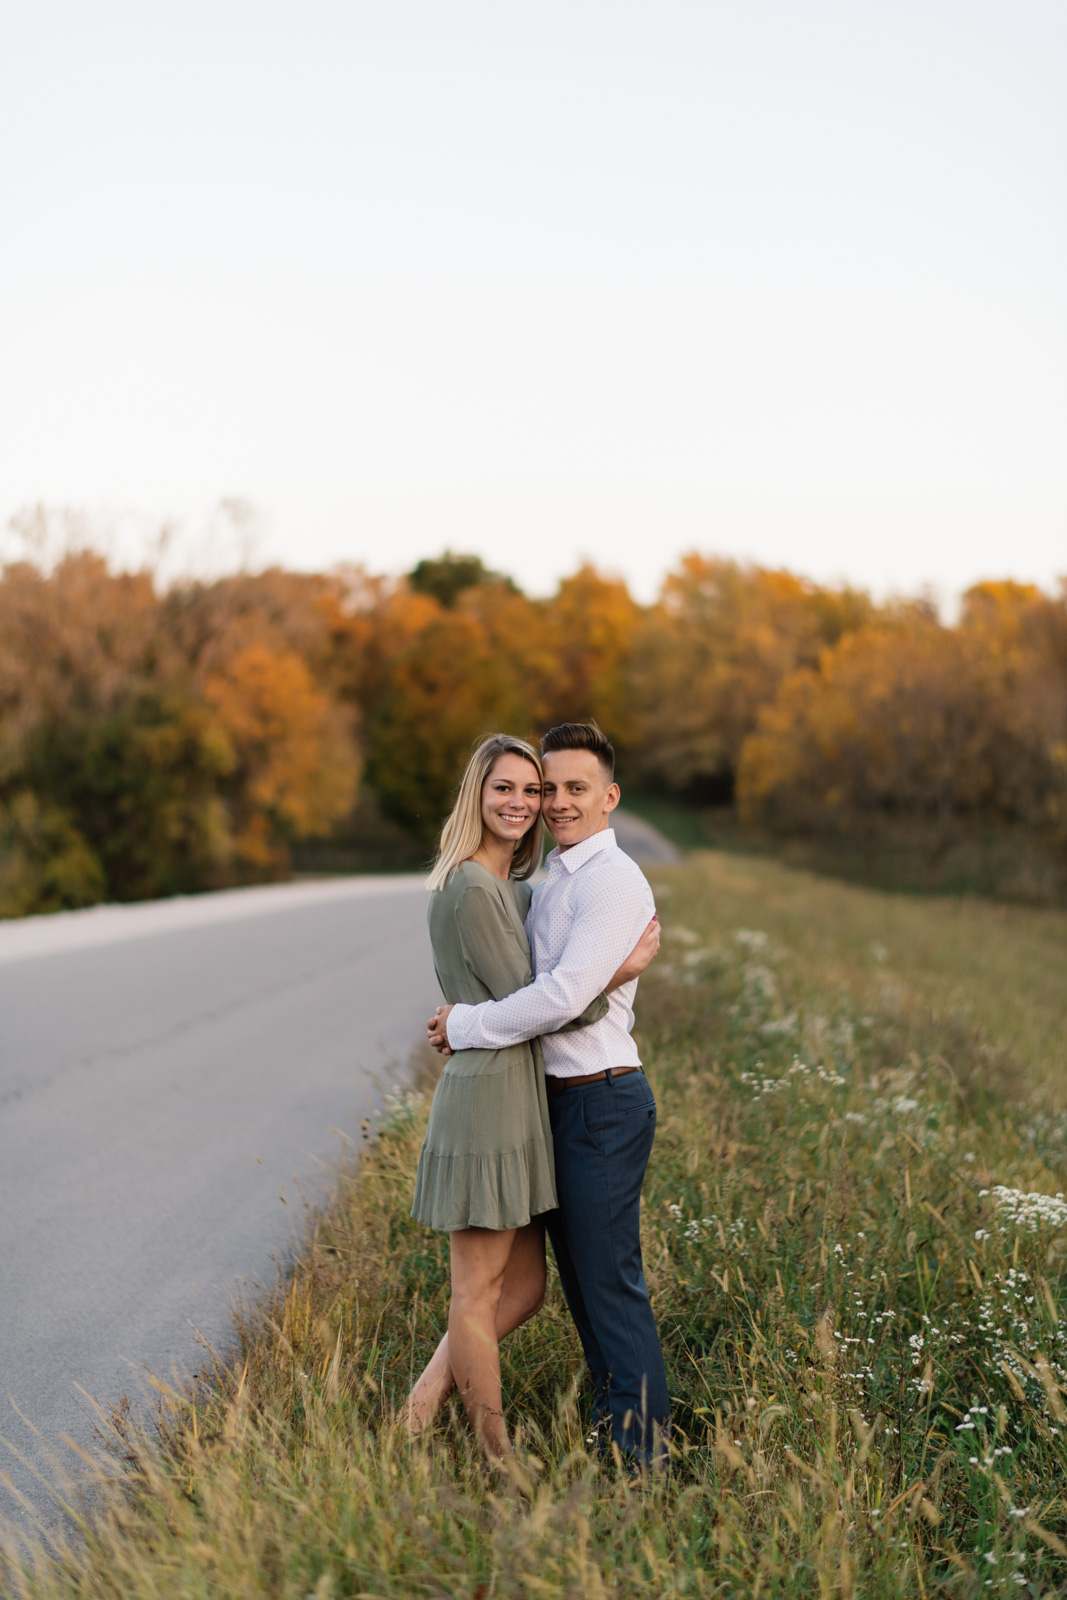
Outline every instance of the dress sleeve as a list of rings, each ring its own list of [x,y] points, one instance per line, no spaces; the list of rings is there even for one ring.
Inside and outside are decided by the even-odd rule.
[[[556,1029],[556,1033],[568,1033],[578,1031],[599,1021],[607,1014],[610,1008],[607,995],[602,991],[593,999],[581,1014],[566,1022]]]
[[[496,1001],[505,998],[531,982],[532,978],[528,947],[521,941],[504,907],[490,889],[472,885],[465,892],[456,909],[456,922],[464,958],[471,973]]]

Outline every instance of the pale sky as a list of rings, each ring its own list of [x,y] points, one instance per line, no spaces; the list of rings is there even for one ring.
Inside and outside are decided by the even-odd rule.
[[[305,568],[349,559],[396,571],[445,546],[474,551],[540,593],[584,556],[625,575],[646,598],[681,551],[694,547],[889,589],[957,590],[980,576],[1008,574],[1049,583],[1067,567],[1067,9],[1062,0],[537,0],[289,0],[37,1],[5,12],[0,50],[0,519],[33,501],[185,522],[191,539],[223,496],[251,501],[265,529],[262,553]]]

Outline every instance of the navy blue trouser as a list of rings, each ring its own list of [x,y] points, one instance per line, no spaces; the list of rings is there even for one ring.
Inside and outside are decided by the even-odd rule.
[[[653,1456],[653,1424],[665,1430],[669,1417],[669,1398],[661,1347],[644,1279],[639,1232],[641,1188],[655,1133],[656,1107],[648,1080],[640,1071],[547,1095],[553,1135],[559,1208],[545,1217],[569,1310],[577,1327],[595,1388],[594,1419],[597,1425],[610,1417],[611,1437],[623,1452],[647,1464]]]

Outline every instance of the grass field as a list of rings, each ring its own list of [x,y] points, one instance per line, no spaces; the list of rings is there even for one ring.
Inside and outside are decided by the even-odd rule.
[[[791,867],[894,892],[980,897],[1036,907],[1067,908],[1067,863],[1062,840],[1022,825],[960,825],[952,835],[946,839],[929,820],[883,819],[867,841],[832,830],[821,836],[782,836],[740,821],[735,806],[724,804],[706,808],[666,795],[651,795],[625,786],[623,803],[625,808],[646,819],[684,850],[708,850],[773,859]]]
[[[1050,1596],[1067,1590],[1067,1301],[1066,1120],[1067,913],[881,894],[792,871],[768,860],[707,853],[653,873],[665,929],[664,954],[640,988],[639,1035],[662,1114],[645,1193],[646,1270],[664,1340],[677,1417],[670,1478],[638,1486],[585,1453],[578,1345],[554,1284],[544,1313],[505,1346],[509,1414],[520,1429],[516,1481],[492,1479],[451,1421],[417,1447],[396,1437],[391,1410],[439,1334],[446,1304],[446,1245],[406,1216],[428,1097],[405,1095],[313,1225],[292,1279],[244,1321],[237,1360],[219,1366],[199,1394],[164,1394],[158,1443],[118,1427],[111,1442],[125,1469],[65,1553],[27,1561],[10,1547],[6,1584],[20,1598],[176,1597],[509,1596]]]

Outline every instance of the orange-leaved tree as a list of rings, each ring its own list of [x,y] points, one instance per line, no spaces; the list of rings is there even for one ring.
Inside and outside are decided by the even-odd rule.
[[[770,570],[692,553],[665,580],[658,604],[650,610],[634,642],[629,684],[635,718],[635,768],[648,783],[719,800],[732,798],[742,745],[785,678],[799,667],[817,663],[821,651],[870,618],[873,606],[865,594],[849,589],[826,589],[785,571]]]
[[[0,573],[0,915],[86,904],[103,897],[130,899],[210,887],[283,869],[289,842],[303,832],[319,832],[351,805],[357,766],[348,716],[314,680],[312,665],[327,677],[333,653],[327,580],[272,573],[160,591],[150,574],[114,572],[98,554],[74,550],[47,571],[24,561]]]
[[[539,686],[538,721],[543,725],[594,718],[622,749],[632,746],[637,735],[628,674],[635,637],[643,614],[622,579],[604,576],[588,563],[560,583],[556,594],[544,604],[542,649],[547,652],[548,669],[543,686]]]
[[[315,686],[306,663],[294,652],[277,652],[260,643],[244,648],[205,681],[204,692],[229,743],[234,759],[223,791],[230,813],[235,860],[242,874],[257,876],[287,871],[289,846],[297,839],[324,834],[352,806],[359,772],[345,713]]]
[[[387,687],[369,714],[366,729],[367,779],[379,796],[386,814],[401,822],[429,845],[437,835],[472,747],[479,738],[494,731],[525,731],[528,721],[512,660],[493,647],[481,618],[468,611],[445,612],[440,608],[401,644],[390,661]]]
[[[1012,655],[992,649],[982,630],[944,627],[934,619],[913,613],[853,632],[824,653],[817,667],[802,669],[785,680],[773,704],[760,714],[757,730],[744,742],[737,793],[742,816],[784,832],[841,833],[871,840],[893,819],[919,820],[928,826],[931,861],[939,859],[963,821],[1028,821],[1038,815],[1055,780],[1052,751],[1041,720],[1026,699]]]
[[[439,829],[473,744],[486,733],[503,730],[534,739],[553,722],[594,718],[624,743],[633,728],[627,701],[625,666],[639,610],[622,581],[603,577],[588,565],[563,582],[550,600],[531,600],[510,581],[486,570],[473,558],[449,556],[417,567],[409,583],[389,584],[359,576],[350,628],[352,692],[361,709],[366,738],[367,782],[378,793],[385,811],[430,843]]]

